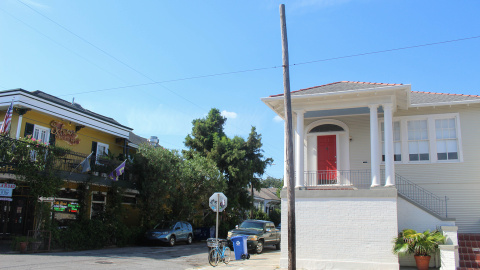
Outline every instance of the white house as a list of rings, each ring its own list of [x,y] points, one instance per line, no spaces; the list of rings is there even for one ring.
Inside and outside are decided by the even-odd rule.
[[[403,229],[410,228],[420,231],[442,227],[449,238],[454,266],[468,266],[468,262],[458,260],[458,244],[462,245],[469,234],[480,234],[480,145],[477,141],[480,133],[480,96],[435,93],[412,91],[410,85],[342,81],[291,92],[294,134],[297,267],[309,269],[399,269],[398,257],[392,254],[392,239]],[[280,94],[262,98],[263,102],[284,119],[284,95]],[[282,246],[281,267],[287,267],[287,230],[282,230]],[[286,194],[285,189],[282,194],[282,223],[287,227],[287,213]],[[431,260],[431,265],[448,269],[446,256],[441,263],[438,257]],[[412,261],[401,259],[400,265],[411,265]],[[459,238],[457,242],[457,226]]]

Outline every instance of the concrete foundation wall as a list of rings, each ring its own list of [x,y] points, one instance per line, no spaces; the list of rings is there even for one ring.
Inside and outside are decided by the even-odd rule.
[[[436,217],[421,209],[407,201],[402,198],[398,198],[398,227],[399,231],[406,229],[413,229],[419,232],[422,232],[428,230],[432,231],[436,229],[440,226],[455,226],[455,222],[454,219],[448,220],[442,220]]]
[[[399,269],[398,257],[392,254],[392,240],[398,233],[397,220],[397,192],[395,188],[380,188],[372,190],[296,190],[296,234],[297,268],[310,269]],[[288,210],[287,206],[286,191],[282,192],[282,252],[280,266],[286,268],[288,264],[287,257],[288,248],[287,243],[287,216]]]

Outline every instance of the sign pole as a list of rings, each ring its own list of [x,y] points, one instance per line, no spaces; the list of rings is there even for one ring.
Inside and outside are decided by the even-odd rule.
[[[219,193],[217,193],[217,198],[216,215],[216,242],[218,245],[218,230],[219,214]]]

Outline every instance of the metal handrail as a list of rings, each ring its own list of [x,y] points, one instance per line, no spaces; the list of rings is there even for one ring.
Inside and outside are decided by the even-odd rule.
[[[396,173],[396,187],[400,195],[401,195],[441,217],[447,217],[447,211],[446,198],[439,197],[439,196],[408,180],[404,177]]]

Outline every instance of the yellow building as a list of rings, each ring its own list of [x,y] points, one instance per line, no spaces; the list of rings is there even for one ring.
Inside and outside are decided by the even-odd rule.
[[[56,198],[41,198],[51,203],[54,211],[53,217],[62,224],[66,224],[75,220],[78,214],[78,194],[77,190],[81,184],[89,181],[89,193],[87,215],[91,217],[104,210],[107,200],[107,192],[112,182],[107,176],[112,167],[120,164],[119,160],[127,159],[137,149],[139,144],[148,141],[132,133],[132,129],[119,123],[112,118],[101,115],[83,108],[80,104],[64,100],[40,91],[31,92],[21,89],[14,89],[0,92],[0,121],[3,121],[7,109],[13,100],[14,107],[9,135],[11,139],[19,139],[30,135],[37,140],[68,149],[66,155],[56,162],[56,166],[61,172],[64,183]],[[33,210],[28,194],[28,187],[16,180],[14,165],[6,163],[0,158],[0,234],[24,234],[33,227]],[[137,190],[129,180],[128,168],[117,183],[126,188],[124,204],[130,210],[125,218],[127,224],[136,224],[138,214],[135,208]],[[81,174],[81,163],[90,155],[91,172]],[[115,162],[112,157],[117,158]]]

